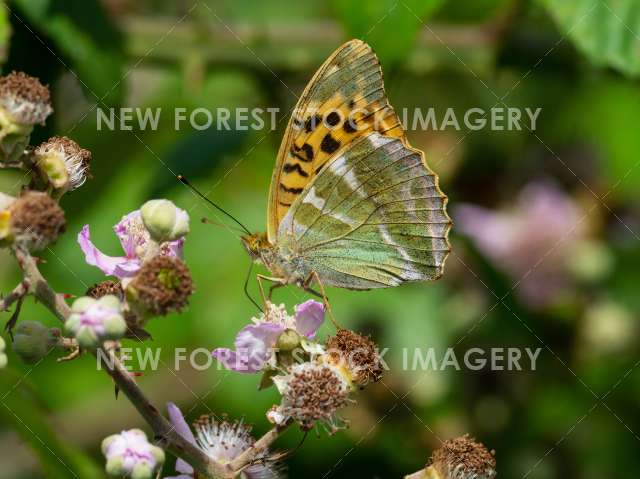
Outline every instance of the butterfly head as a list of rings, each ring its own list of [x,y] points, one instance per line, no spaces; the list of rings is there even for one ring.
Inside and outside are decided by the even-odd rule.
[[[255,234],[245,235],[241,236],[242,243],[250,256],[254,261],[260,261],[262,258],[262,254],[265,250],[270,248],[270,244],[267,238],[266,233],[259,233]]]

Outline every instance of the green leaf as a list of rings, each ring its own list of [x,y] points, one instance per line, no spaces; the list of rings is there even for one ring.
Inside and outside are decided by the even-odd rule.
[[[427,17],[441,5],[442,0],[372,0],[365,2],[358,0],[333,0],[333,7],[344,24],[349,36],[361,39],[371,44],[383,63],[397,63],[405,56],[413,44],[420,29],[424,27]]]
[[[539,0],[549,11],[551,15],[566,36],[572,40],[580,51],[588,57],[590,61],[599,66],[612,67],[627,75],[636,76],[640,73],[640,3],[636,0]]]
[[[2,64],[6,61],[9,48],[9,41],[11,34],[11,27],[9,19],[9,12],[7,8],[0,8],[0,64]]]
[[[69,445],[69,441],[63,440],[49,424],[45,418],[47,411],[43,408],[41,399],[37,397],[34,389],[28,387],[24,377],[10,369],[0,372],[0,389],[4,398],[0,404],[0,418],[3,424],[9,424],[33,450],[36,454],[41,464],[46,477],[103,477],[102,470],[83,453]]]
[[[95,101],[101,100],[107,103],[117,102],[121,97],[123,56],[120,51],[119,35],[108,22],[103,10],[95,0],[70,0],[66,2],[52,2],[48,0],[15,0],[19,13],[38,30],[38,35],[50,38],[54,43],[53,49],[62,62],[77,76],[79,81],[90,93],[90,100]],[[42,40],[47,43],[47,38]]]

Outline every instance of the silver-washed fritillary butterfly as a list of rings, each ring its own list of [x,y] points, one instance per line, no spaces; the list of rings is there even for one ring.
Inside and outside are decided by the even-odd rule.
[[[295,284],[307,290],[316,281],[324,294],[323,285],[358,290],[396,286],[405,282],[434,280],[440,278],[450,247],[447,236],[452,223],[446,212],[447,199],[438,186],[438,178],[427,166],[423,152],[410,146],[403,129],[385,94],[380,64],[370,46],[359,40],[351,40],[337,49],[318,70],[304,91],[290,120],[279,151],[270,187],[267,233],[243,236],[242,240],[250,255],[269,269],[273,278],[259,275],[258,279],[270,279],[277,286]]]

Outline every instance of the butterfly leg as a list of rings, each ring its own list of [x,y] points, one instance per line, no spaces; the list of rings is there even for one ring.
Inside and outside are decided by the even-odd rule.
[[[281,287],[285,285],[281,278],[271,277],[261,274],[257,274],[256,278],[257,278],[259,288],[262,299],[265,306],[265,314],[269,312],[268,304],[270,301],[274,289]],[[262,282],[264,280],[269,281],[273,283],[270,287],[268,297],[266,294]]]
[[[330,304],[327,296],[324,289],[324,286],[319,277],[317,272],[313,271],[309,276],[305,282],[304,287],[305,290],[317,296],[321,296],[326,309],[332,322],[337,329],[343,329],[337,322],[334,315]],[[320,294],[319,294],[309,287],[314,279],[317,283],[320,290]]]

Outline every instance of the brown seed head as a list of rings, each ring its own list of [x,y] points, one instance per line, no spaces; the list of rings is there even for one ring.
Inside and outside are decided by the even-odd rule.
[[[0,105],[19,123],[23,124],[34,125],[38,123],[43,124],[47,116],[52,113],[49,88],[41,84],[39,80],[24,73],[15,71],[5,76],[0,77]]]
[[[34,250],[40,250],[52,243],[65,231],[66,223],[64,212],[56,202],[46,194],[41,192],[28,191],[8,207],[10,218],[10,224],[13,236],[16,242],[22,243],[28,248]]]
[[[109,280],[105,280],[92,286],[86,291],[86,295],[95,299],[98,299],[106,295],[113,295],[117,297],[121,300],[125,299],[124,298],[124,292],[120,283],[120,282]]]
[[[379,381],[383,373],[383,368],[381,363],[377,345],[368,337],[363,336],[353,331],[344,329],[340,329],[335,336],[330,337],[327,341],[327,346],[328,352],[333,362],[341,364],[351,372],[354,383],[360,386],[364,386],[369,383]]]
[[[496,463],[494,455],[494,451],[488,451],[483,444],[477,442],[468,435],[465,435],[451,440],[445,441],[441,447],[433,453],[431,460],[433,467],[438,470],[444,479],[491,479],[495,477],[496,473]]]
[[[83,184],[89,175],[90,164],[92,155],[90,151],[82,148],[74,141],[66,137],[55,136],[40,144],[35,150],[35,154],[38,165],[43,171],[51,170],[54,163],[60,162],[64,167],[66,174],[65,186],[70,190],[76,189]]]
[[[144,263],[130,285],[134,290],[138,300],[149,311],[155,315],[165,315],[173,311],[180,312],[187,306],[189,297],[193,292],[193,283],[189,269],[183,261],[177,258],[161,255],[157,255]]]

